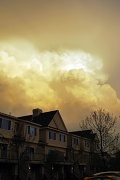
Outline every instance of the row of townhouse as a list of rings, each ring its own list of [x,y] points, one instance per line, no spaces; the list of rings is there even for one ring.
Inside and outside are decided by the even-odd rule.
[[[95,156],[98,155],[98,141],[96,136],[91,130],[68,132],[63,120],[58,110],[46,112],[44,112],[40,109],[36,108],[38,109],[33,109],[33,113],[31,115],[16,117],[2,113],[0,113],[0,180],[13,180],[17,179],[24,180],[55,179],[61,180],[64,179],[70,179],[74,178],[78,179],[83,178],[85,172],[90,172],[95,170],[95,162],[93,161]]]

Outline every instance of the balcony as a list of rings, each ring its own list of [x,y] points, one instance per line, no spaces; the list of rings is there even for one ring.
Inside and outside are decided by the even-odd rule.
[[[32,153],[30,154],[26,154],[25,157],[25,161],[30,161],[32,163],[37,164],[41,164],[45,162],[45,154],[39,153]]]
[[[15,152],[2,149],[0,149],[0,164],[1,162],[8,163],[17,163],[17,156]]]
[[[43,164],[45,160],[45,155],[40,153],[31,154],[27,153],[24,153],[21,155],[19,157],[15,151],[1,150],[0,148],[0,163],[18,163],[26,161],[25,162],[27,161],[34,164]]]

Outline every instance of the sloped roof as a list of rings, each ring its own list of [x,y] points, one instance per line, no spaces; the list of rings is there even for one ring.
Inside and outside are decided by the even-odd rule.
[[[35,123],[39,124],[45,127],[47,127],[50,123],[52,120],[54,116],[57,112],[59,110],[53,110],[55,111],[43,112],[41,113],[37,116],[30,115],[18,117],[18,119],[26,120],[31,121]]]
[[[70,132],[68,133],[72,134],[82,137],[87,138],[93,140],[94,140],[94,139],[96,135],[96,134],[91,131],[93,130],[85,130],[81,131],[76,131]]]

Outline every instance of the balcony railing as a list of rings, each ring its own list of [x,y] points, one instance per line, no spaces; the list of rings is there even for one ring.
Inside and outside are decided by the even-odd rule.
[[[33,154],[29,154],[25,155],[25,160],[27,161],[40,162],[44,162],[45,160],[45,154],[39,153],[31,153]]]
[[[15,152],[2,149],[0,149],[0,162],[4,162],[8,161],[6,162],[11,161],[17,161],[18,157],[17,159],[17,154]]]
[[[71,163],[73,162],[73,158],[72,156],[65,158],[67,157],[61,156],[59,155],[61,154],[56,154],[51,156],[50,154],[49,158],[47,155],[46,157],[44,153],[25,153],[18,155],[19,154],[15,151],[5,150],[1,150],[0,148],[0,164],[1,162],[12,163],[18,163],[29,162],[35,164],[40,164],[38,163],[42,164],[46,162],[55,161],[57,163]]]
[[[0,149],[0,162],[8,162],[15,161],[17,162],[21,160],[24,161],[33,161],[33,162],[35,161],[40,162],[44,162],[45,160],[45,155],[41,153],[23,153],[22,157],[21,155],[17,155],[19,154],[15,151],[6,150]]]

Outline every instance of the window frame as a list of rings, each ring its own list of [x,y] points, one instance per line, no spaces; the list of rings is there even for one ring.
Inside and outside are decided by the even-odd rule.
[[[11,120],[5,118],[1,118],[0,116],[0,128],[6,130],[11,130]]]
[[[77,145],[79,144],[79,139],[74,137],[73,142],[76,146]]]
[[[56,140],[56,133],[52,131],[49,131],[49,139]]]
[[[28,134],[32,136],[37,136],[37,128],[34,126],[29,125],[28,128]]]
[[[66,142],[66,138],[65,134],[60,134],[59,138],[60,136],[60,141],[62,142]]]
[[[85,147],[90,148],[90,142],[87,140],[85,140]]]

